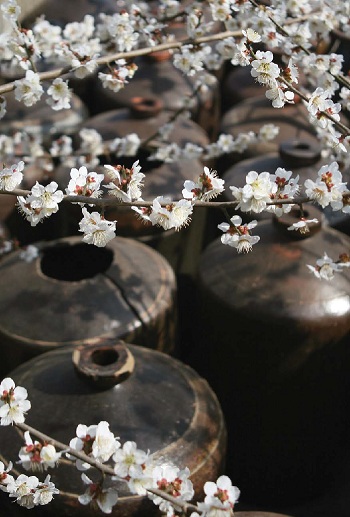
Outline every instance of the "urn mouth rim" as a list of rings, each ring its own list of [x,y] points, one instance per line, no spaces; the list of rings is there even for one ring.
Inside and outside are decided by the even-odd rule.
[[[133,355],[123,341],[118,341],[111,339],[106,339],[97,344],[83,345],[75,347],[72,356],[73,365],[78,376],[97,389],[102,390],[109,389],[123,382],[133,373],[135,365],[135,360]]]

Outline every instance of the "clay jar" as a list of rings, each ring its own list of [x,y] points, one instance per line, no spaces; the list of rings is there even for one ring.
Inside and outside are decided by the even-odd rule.
[[[208,246],[202,255],[199,267],[199,321],[190,364],[208,379],[218,396],[228,424],[229,450],[227,471],[239,486],[246,499],[259,504],[283,504],[293,496],[293,503],[318,495],[332,482],[334,470],[348,441],[349,429],[346,408],[349,388],[350,272],[347,267],[331,281],[319,280],[307,269],[307,264],[315,265],[317,259],[322,257],[325,251],[336,261],[341,253],[349,251],[350,241],[347,236],[327,226],[306,238],[298,239],[299,233],[285,230],[297,219],[291,214],[276,222],[269,220],[261,221],[253,232],[262,239],[248,255],[238,255],[231,247],[223,245],[219,239]],[[321,217],[311,205],[307,217]]]
[[[129,341],[169,352],[174,349],[176,316],[174,308],[175,282],[173,271],[165,259],[152,249],[135,241],[118,237],[109,242],[105,249],[82,243],[80,236],[55,241],[37,243],[40,253],[38,258],[29,263],[21,259],[18,251],[6,257],[0,263],[3,279],[0,297],[0,343],[3,353],[0,378],[17,365],[34,356],[67,344],[97,343],[105,336],[117,336]]]
[[[314,143],[318,141],[313,126],[310,124],[306,107],[300,103],[290,104],[281,109],[272,108],[271,101],[263,96],[256,98],[248,99],[240,103],[225,113],[221,121],[220,128],[220,133],[233,135],[235,138],[241,132],[245,133],[251,131],[258,133],[261,127],[265,124],[274,124],[280,128],[279,133],[272,141],[250,145],[243,153],[236,153],[223,156],[220,160],[220,170],[223,171],[239,161],[243,159],[253,157],[271,152],[278,152],[278,147],[280,143],[286,140],[307,140]]]
[[[75,348],[72,361],[72,346],[46,353],[11,372],[11,376],[17,385],[25,386],[28,391],[32,407],[26,418],[26,422],[67,445],[75,435],[77,424],[82,423],[88,425],[97,424],[103,420],[108,421],[112,432],[119,437],[122,444],[128,440],[136,441],[138,447],[154,454],[155,461],[189,468],[197,497],[202,497],[203,484],[209,480],[215,480],[222,473],[226,441],[225,425],[218,401],[206,381],[190,368],[163,353],[132,345],[125,346],[112,340],[99,346],[87,346]],[[63,461],[58,468],[50,471],[53,480],[62,492],[47,507],[35,508],[35,515],[47,515],[48,507],[51,515],[74,517],[83,514],[88,517],[100,515],[100,511],[92,505],[81,506],[76,498],[86,490],[81,480],[81,473],[71,464]],[[160,515],[159,509],[145,497],[130,494],[125,483],[118,482],[119,499],[112,512],[113,517]],[[1,453],[8,460],[16,457],[22,440],[13,428],[1,428]],[[12,504],[7,494],[1,493],[4,503],[11,507],[11,515],[22,515],[23,508]]]
[[[251,171],[255,171],[259,173],[266,171],[272,174],[280,167],[293,172],[293,177],[299,176],[299,183],[302,189],[301,194],[304,190],[304,181],[309,178],[315,180],[317,176],[317,172],[323,165],[330,164],[331,160],[321,158],[321,146],[313,141],[307,140],[288,140],[280,144],[278,153],[270,153],[246,160],[242,160],[227,170],[223,176],[226,185],[241,187],[245,186],[246,175]],[[333,227],[346,233],[350,232],[349,216],[341,211],[335,211],[330,207],[326,207],[323,211],[329,224]],[[273,217],[267,212],[258,213],[240,212],[240,215],[244,221],[258,220]],[[232,202],[233,198],[230,190],[227,186],[223,195],[224,199]],[[343,182],[348,182],[350,178],[349,170],[343,171]]]

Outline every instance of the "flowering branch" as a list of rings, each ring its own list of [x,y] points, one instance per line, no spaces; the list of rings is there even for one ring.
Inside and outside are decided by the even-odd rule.
[[[241,37],[241,31],[225,31],[207,36],[203,36],[195,39],[189,38],[183,40],[160,44],[152,47],[147,47],[129,51],[127,52],[119,52],[96,58],[97,65],[105,65],[113,61],[124,59],[129,59],[152,54],[159,51],[179,49],[183,46],[190,44],[195,45],[199,45],[210,42],[223,40],[232,37]],[[41,81],[55,79],[71,72],[73,67],[67,66],[36,74]],[[0,86],[0,96],[15,89],[15,81],[13,81]]]

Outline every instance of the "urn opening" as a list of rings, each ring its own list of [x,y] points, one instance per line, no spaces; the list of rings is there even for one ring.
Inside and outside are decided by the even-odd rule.
[[[107,248],[101,248],[83,243],[73,245],[63,244],[52,246],[42,249],[41,268],[42,273],[48,277],[63,281],[79,281],[85,279],[92,278],[98,274],[102,274],[111,266],[113,259],[113,252]]]
[[[100,350],[97,349],[92,353],[91,358],[92,362],[100,366],[108,366],[118,361],[119,357],[119,353],[115,350],[111,348],[104,348]]]

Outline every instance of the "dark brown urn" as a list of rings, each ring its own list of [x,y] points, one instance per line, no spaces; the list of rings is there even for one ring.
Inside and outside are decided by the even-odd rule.
[[[75,347],[72,363],[72,346],[46,353],[22,365],[10,374],[16,384],[26,387],[32,407],[27,416],[26,423],[66,444],[75,436],[77,424],[82,423],[88,425],[97,424],[103,420],[109,421],[111,432],[120,437],[121,444],[129,440],[135,441],[139,448],[150,451],[158,463],[170,463],[183,468],[187,466],[191,471],[191,477],[197,497],[202,497],[203,484],[209,480],[214,480],[222,473],[226,446],[226,429],[218,401],[206,381],[190,368],[165,354],[152,350],[132,345],[125,346],[121,343],[111,339],[98,346]],[[34,515],[50,515],[64,517],[74,517],[82,514],[87,517],[99,515],[99,511],[89,506],[81,506],[76,498],[86,490],[77,469],[69,463],[64,462],[51,472],[52,480],[61,491],[47,507],[32,509]],[[111,514],[116,517],[161,515],[157,507],[145,497],[130,494],[125,484],[118,483],[119,499]],[[1,457],[7,461],[16,458],[21,444],[21,439],[16,429],[2,427],[0,432],[1,438]],[[7,494],[1,493],[8,515],[16,516],[28,511],[9,501]]]
[[[274,174],[279,166],[280,167],[293,172],[293,177],[299,176],[299,183],[302,188],[301,193],[303,192],[305,180],[309,178],[316,181],[318,170],[325,165],[330,165],[332,160],[325,158],[321,158],[321,145],[313,141],[296,139],[280,142],[278,153],[270,153],[241,161],[228,169],[223,176],[226,185],[233,185],[237,187],[243,187],[245,184],[246,176],[250,170],[260,173],[265,171]],[[349,215],[342,212],[341,210],[335,211],[329,206],[324,209],[323,212],[330,226],[346,233],[350,233],[350,220]],[[255,214],[240,212],[242,219],[248,221],[255,219],[259,220],[272,217],[268,212],[263,212]],[[230,190],[227,186],[223,196],[225,200],[233,201],[233,198]],[[348,183],[350,178],[350,170],[342,170],[343,182]]]
[[[345,235],[327,226],[306,238],[297,239],[298,233],[285,230],[294,220],[290,214],[277,223],[270,220],[261,221],[253,232],[262,239],[248,255],[239,255],[233,248],[223,245],[219,239],[208,246],[202,255],[199,267],[199,319],[190,362],[211,384],[221,402],[228,426],[228,472],[240,488],[246,500],[259,504],[284,504],[292,497],[294,503],[318,495],[334,481],[334,473],[349,439],[350,423],[347,407],[348,403],[350,354],[349,340],[350,322],[350,271],[347,267],[330,281],[318,279],[307,269],[307,264],[314,265],[326,253],[336,261],[341,253],[350,253],[350,239]],[[311,206],[309,216],[315,217]]]
[[[176,320],[175,299],[176,286],[173,270],[162,256],[149,247],[133,240],[117,237],[108,243],[104,249],[83,243],[80,236],[37,244],[40,254],[38,258],[29,263],[21,259],[18,251],[1,260],[2,284],[0,296],[0,319],[1,373],[2,377],[19,364],[32,357],[55,348],[69,344],[98,343],[107,336],[119,337],[145,346],[170,352],[174,349]]]

